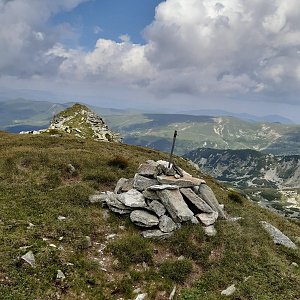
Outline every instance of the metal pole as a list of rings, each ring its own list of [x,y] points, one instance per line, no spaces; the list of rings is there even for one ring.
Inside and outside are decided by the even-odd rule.
[[[173,142],[170,155],[168,168],[172,167],[171,166],[173,154],[175,143],[177,135],[177,130],[174,131]]]

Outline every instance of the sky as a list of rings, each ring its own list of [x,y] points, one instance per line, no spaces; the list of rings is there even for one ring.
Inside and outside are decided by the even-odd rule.
[[[16,96],[53,101],[79,101],[104,107],[141,109],[162,112],[173,112],[204,109],[221,109],[234,112],[244,112],[258,115],[281,114],[300,124],[300,0],[250,0],[86,0],[0,0],[0,97],[12,98]]]

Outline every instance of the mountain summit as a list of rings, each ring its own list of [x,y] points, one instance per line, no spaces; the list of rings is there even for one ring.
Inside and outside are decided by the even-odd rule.
[[[110,130],[105,122],[101,117],[84,105],[76,103],[72,106],[55,115],[52,120],[48,128],[49,129],[44,130],[27,132],[20,132],[23,133],[31,133],[35,134],[44,133],[65,133],[70,134],[83,139],[89,138],[97,141],[120,142],[122,140],[120,135]]]

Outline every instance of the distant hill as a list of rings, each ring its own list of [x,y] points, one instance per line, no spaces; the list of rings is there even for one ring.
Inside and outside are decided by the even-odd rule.
[[[203,171],[221,181],[226,182],[241,188],[257,187],[262,188],[300,188],[300,155],[288,156],[276,156],[269,154],[264,154],[260,152],[252,150],[227,150],[200,148],[185,154],[185,157],[198,164]]]
[[[290,125],[275,123],[267,123],[247,122],[234,117],[195,116],[179,114],[139,114],[129,118],[126,116],[111,116],[107,118],[109,125],[115,130],[121,132],[124,137],[124,141],[130,144],[140,145],[149,147],[164,151],[170,151],[174,129],[178,131],[178,136],[175,149],[176,153],[181,155],[197,148],[232,149],[251,149],[259,151],[264,151],[280,155],[289,155],[300,154],[299,139],[300,125]]]

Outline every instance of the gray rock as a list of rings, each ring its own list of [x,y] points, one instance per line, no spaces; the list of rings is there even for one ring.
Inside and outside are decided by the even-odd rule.
[[[294,267],[298,268],[299,266],[296,262],[292,262],[291,265]]]
[[[159,200],[159,198],[156,192],[154,191],[156,190],[150,190],[148,189],[143,191],[143,196],[148,199],[153,200]]]
[[[137,300],[145,300],[147,297],[147,293],[145,293],[137,295],[138,296],[134,299]]]
[[[147,230],[142,232],[142,236],[145,238],[154,239],[162,240],[166,239],[172,235],[172,233],[165,233],[160,230]]]
[[[223,210],[220,206],[218,201],[215,196],[211,188],[205,184],[201,184],[199,188],[199,195],[214,211],[218,212],[220,218],[225,219],[227,219]]]
[[[154,178],[160,173],[159,164],[153,161],[147,161],[147,163],[145,164],[141,164],[138,169],[137,173],[140,175],[147,177]]]
[[[156,200],[153,200],[148,206],[150,210],[152,210],[156,215],[160,217],[163,216],[166,212],[166,210],[163,204]]]
[[[122,191],[121,189],[122,192],[126,192],[132,189],[133,189],[133,185],[134,179],[132,178],[130,179],[128,179],[127,182],[126,181],[122,187]]]
[[[199,224],[199,221],[198,220],[195,216],[191,219],[191,223],[194,224]]]
[[[89,202],[92,203],[100,203],[102,206],[105,202],[106,204],[107,197],[108,197],[107,193],[103,192],[101,193],[97,193],[93,195],[90,195],[89,198]]]
[[[127,207],[136,208],[142,208],[147,206],[145,199],[142,193],[134,189],[132,189],[128,191],[128,192],[120,194],[117,195],[117,199]]]
[[[264,228],[271,236],[272,237],[275,244],[280,244],[285,246],[286,247],[294,249],[297,249],[297,246],[285,235],[278,229],[269,223],[264,221],[259,222],[261,223]]]
[[[166,233],[174,231],[177,227],[174,221],[169,217],[165,215],[163,215],[159,220],[159,227],[162,232],[166,232]]]
[[[71,164],[68,164],[67,167],[69,173],[72,174],[76,171],[75,167]]]
[[[217,212],[213,212],[211,213],[205,213],[197,214],[196,216],[205,226],[209,226],[214,224],[216,221],[218,217],[218,213]]]
[[[135,210],[131,212],[130,217],[131,221],[138,226],[143,227],[151,227],[155,226],[159,224],[159,220],[157,216],[155,216],[155,215],[143,210]]]
[[[201,179],[186,175],[177,179],[173,177],[175,176],[170,176],[160,175],[162,176],[157,176],[157,179],[160,184],[166,184],[175,185],[182,188],[186,188],[195,186],[200,185],[204,181]]]
[[[118,200],[118,196],[115,194],[111,192],[109,193],[108,194],[107,200],[107,204],[110,210],[116,213],[121,214],[127,214],[131,212],[132,210],[124,205],[123,203]]]
[[[169,296],[169,300],[173,300],[174,297],[176,292],[176,285],[175,285],[172,291]]]
[[[231,296],[236,290],[236,288],[234,284],[230,286],[226,289],[221,292],[221,295],[227,296]]]
[[[236,222],[243,219],[243,217],[231,217],[226,220],[229,222]]]
[[[162,202],[172,218],[176,222],[190,221],[193,217],[193,212],[189,209],[182,196],[179,190],[164,190],[160,191],[157,191],[158,194]]]
[[[92,247],[92,242],[90,237],[89,236],[85,236],[86,244],[87,242],[87,247]]]
[[[211,226],[205,226],[203,227],[205,232],[205,235],[210,236],[214,236],[218,233],[217,232],[213,225],[209,225]]]
[[[183,188],[179,190],[188,200],[202,212],[207,213],[212,213],[213,211],[212,209],[206,202],[193,192],[193,190],[189,188]]]
[[[163,184],[161,185],[154,185],[147,188],[147,190],[153,191],[166,190],[164,189],[171,190],[178,190],[179,188],[179,187],[175,185]]]
[[[127,183],[128,179],[124,178],[120,178],[117,183],[115,188],[114,193],[116,193],[117,194],[122,192],[122,190],[123,186]]]
[[[28,252],[20,258],[27,262],[30,266],[35,267],[36,264],[34,255],[32,251],[30,251]]]
[[[62,271],[60,270],[58,270],[57,273],[56,279],[59,280],[64,280],[66,277]]]
[[[134,178],[134,182],[133,183],[134,188],[138,190],[139,191],[143,191],[149,187],[157,184],[158,183],[156,179],[150,179],[146,177],[142,176],[138,174],[136,174]]]

